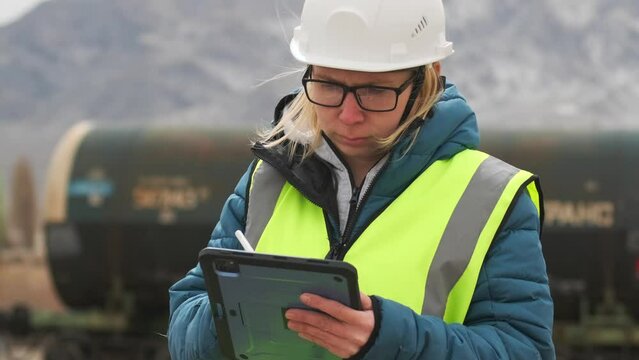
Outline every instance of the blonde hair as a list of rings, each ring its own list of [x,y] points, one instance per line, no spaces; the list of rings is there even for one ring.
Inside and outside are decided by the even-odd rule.
[[[259,133],[259,142],[267,148],[271,148],[287,142],[289,147],[289,154],[291,158],[296,154],[301,154],[302,159],[312,155],[321,144],[321,132],[315,110],[316,105],[307,100],[303,87],[289,105],[285,108],[279,121],[273,128]],[[443,84],[440,84],[440,80],[433,66],[429,64],[424,66],[424,79],[411,111],[406,120],[388,137],[377,139],[379,146],[380,153],[384,153],[390,150],[404,132],[416,121],[425,117],[439,99],[443,89]],[[411,141],[415,141],[416,131]]]

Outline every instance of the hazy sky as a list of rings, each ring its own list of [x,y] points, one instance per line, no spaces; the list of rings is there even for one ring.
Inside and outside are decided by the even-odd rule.
[[[0,26],[4,25],[18,18],[26,13],[39,3],[47,0],[0,0]]]

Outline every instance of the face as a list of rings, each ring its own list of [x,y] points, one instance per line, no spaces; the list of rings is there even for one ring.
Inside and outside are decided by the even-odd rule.
[[[360,164],[374,164],[382,155],[379,149],[376,139],[388,137],[396,130],[412,89],[412,84],[400,95],[395,109],[388,112],[374,112],[363,110],[359,105],[353,93],[348,93],[341,106],[333,108],[331,107],[315,106],[319,127],[340,151],[349,165]],[[349,86],[370,85],[393,87],[398,87],[413,75],[411,71],[407,70],[379,73],[350,71],[314,66],[312,75],[313,79],[325,80],[335,82]]]

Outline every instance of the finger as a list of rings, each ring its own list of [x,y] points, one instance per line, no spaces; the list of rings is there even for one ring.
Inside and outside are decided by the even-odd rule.
[[[362,310],[372,310],[372,302],[371,298],[362,292],[360,292],[360,301],[362,306]]]
[[[300,326],[304,329],[298,333],[299,336],[324,348],[341,358],[347,358],[353,355],[358,351],[359,347],[346,341],[339,337],[321,330],[301,323],[294,324],[290,323],[289,327],[294,328]]]
[[[306,340],[314,343],[322,347],[338,357],[342,359],[349,358],[355,354],[354,352],[351,352],[345,349],[342,349],[326,343],[326,342],[320,339],[316,338],[309,334],[298,333],[298,336]]]
[[[301,301],[308,306],[319,310],[341,321],[349,323],[353,323],[359,321],[358,311],[351,308],[336,301],[324,298],[313,294],[305,293],[300,296]]]
[[[304,324],[305,325],[321,329],[324,331],[329,332],[338,336],[344,336],[348,335],[345,325],[340,321],[328,315],[314,311],[295,309],[290,309],[285,313],[285,317],[291,321]]]
[[[354,349],[358,349],[362,346],[367,343],[369,337],[372,330],[372,325],[368,327],[369,329],[363,330],[359,328],[346,325],[326,315],[320,315],[324,318],[319,318],[314,316],[310,317],[291,320],[287,323],[289,329],[298,332],[311,334],[324,340],[340,344],[341,348]]]

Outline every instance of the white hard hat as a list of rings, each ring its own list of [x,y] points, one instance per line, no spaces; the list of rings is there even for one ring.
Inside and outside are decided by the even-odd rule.
[[[293,56],[300,61],[309,64],[348,70],[379,72],[410,68],[432,63],[447,57],[453,53],[452,43],[445,39],[445,19],[442,0],[305,0],[300,25],[296,27],[290,46]]]

